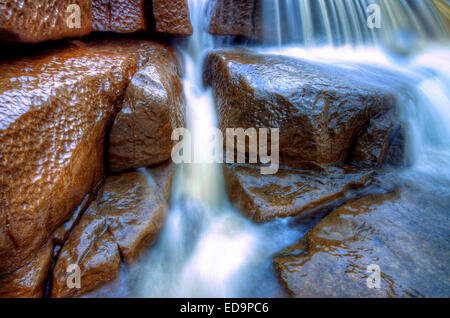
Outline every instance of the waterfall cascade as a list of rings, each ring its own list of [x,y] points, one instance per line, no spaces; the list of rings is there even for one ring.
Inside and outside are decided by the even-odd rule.
[[[448,41],[448,33],[431,1],[413,0],[354,0],[264,0],[265,41],[280,46],[259,48],[267,52],[355,67],[362,64],[374,65],[395,71],[410,83],[411,93],[403,99],[402,112],[408,124],[410,157],[412,164],[403,174],[405,179],[431,191],[438,189],[442,195],[449,196],[450,182],[450,68],[449,47],[427,49],[421,52],[413,52],[409,58],[400,62],[389,57],[382,47],[396,46],[403,40],[407,48],[413,47],[412,40],[418,37],[420,44],[431,40]],[[220,164],[185,164],[179,170],[173,191],[172,206],[164,231],[156,246],[146,255],[129,275],[131,281],[136,281],[136,288],[122,293],[127,295],[147,297],[182,297],[266,296],[281,295],[281,290],[266,288],[266,295],[258,287],[258,275],[273,275],[270,258],[272,254],[297,240],[309,227],[286,227],[287,219],[261,225],[253,224],[231,208],[226,198]],[[187,46],[182,47],[186,71],[184,86],[187,103],[188,127],[191,131],[193,143],[206,155],[212,148],[214,140],[207,133],[209,128],[218,126],[211,92],[203,87],[201,78],[202,60],[206,51],[214,48],[213,39],[205,31],[205,0],[190,0],[191,18],[196,31]],[[371,3],[381,7],[382,29],[367,28],[367,9]],[[276,279],[272,277],[273,286],[277,286]],[[262,239],[271,237],[270,243]]]
[[[432,1],[412,0],[357,0],[353,1],[333,0],[284,0],[278,1],[264,0],[262,7],[264,39],[266,43],[273,43],[281,45],[294,44],[310,47],[327,45],[334,46],[353,45],[351,46],[372,45],[377,46],[381,45],[396,46],[403,45],[404,48],[410,48],[416,42],[441,41],[447,41],[449,34]]]

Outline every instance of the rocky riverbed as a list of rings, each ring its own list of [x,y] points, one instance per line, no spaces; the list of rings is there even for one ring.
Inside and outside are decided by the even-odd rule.
[[[120,281],[123,266],[131,271],[142,264],[142,256],[154,248],[167,226],[178,171],[192,167],[173,164],[172,151],[176,143],[172,136],[174,129],[189,127],[192,122],[187,105],[191,101],[184,83],[189,70],[184,57],[197,33],[203,33],[192,20],[192,0],[82,0],[60,1],[39,0],[31,1],[7,0],[0,7],[0,41],[5,48],[1,54],[0,71],[0,297],[79,297],[99,290],[102,286]],[[450,296],[449,201],[447,179],[436,181],[440,189],[419,187],[404,174],[415,165],[411,157],[412,124],[405,116],[406,104],[419,102],[414,90],[423,79],[377,65],[328,63],[266,52],[258,47],[209,47],[198,66],[199,89],[211,93],[218,126],[225,134],[227,128],[279,128],[280,167],[274,175],[261,175],[259,164],[241,163],[223,164],[220,170],[231,207],[257,227],[283,220],[287,232],[294,227],[303,228],[295,242],[286,242],[263,263],[277,282],[269,284],[267,277],[256,277],[267,290],[264,296],[309,297],[444,297]],[[213,36],[233,36],[237,43],[266,43],[261,0],[217,0],[205,2],[210,15],[206,29]],[[372,263],[381,268],[381,288],[367,289],[368,267]],[[66,10],[70,4],[77,5],[81,19],[79,27],[71,28],[66,24],[72,13]],[[67,269],[74,264],[80,269],[81,288],[72,288],[66,283],[73,273]],[[199,235],[200,227],[187,225],[189,239]],[[190,209],[190,198],[180,205]]]

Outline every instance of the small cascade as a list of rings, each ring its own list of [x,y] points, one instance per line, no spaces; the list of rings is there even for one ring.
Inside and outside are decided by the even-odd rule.
[[[184,88],[187,104],[187,127],[191,134],[191,151],[197,154],[196,163],[185,163],[178,170],[172,193],[172,205],[163,232],[156,245],[145,255],[128,275],[133,287],[125,292],[126,296],[149,297],[265,297],[285,295],[274,274],[271,261],[272,255],[296,241],[311,228],[311,224],[297,224],[293,227],[289,226],[290,219],[277,220],[266,224],[254,224],[232,208],[226,196],[221,164],[209,163],[216,141],[210,131],[218,124],[211,90],[204,88],[202,80],[202,63],[207,51],[221,46],[205,30],[207,0],[190,0],[191,20],[196,31],[187,44],[179,47],[183,54],[185,69]],[[374,66],[394,72],[407,84],[408,90],[401,99],[401,110],[403,118],[407,124],[410,167],[402,173],[403,181],[407,184],[419,187],[446,197],[450,197],[450,69],[449,48],[433,48],[423,53],[410,52],[412,57],[400,61],[386,54],[385,46],[394,46],[403,39],[409,48],[418,48],[409,42],[414,38],[423,43],[434,40],[448,42],[448,32],[442,23],[431,1],[415,0],[278,0],[263,0],[264,46],[255,48],[263,53],[279,54],[358,69],[362,66]],[[372,3],[381,8],[382,29],[367,28],[367,10]],[[264,282],[264,289],[258,288]]]
[[[283,245],[291,243],[301,235],[302,228],[286,229],[284,220],[267,226],[257,226],[231,207],[226,197],[221,164],[212,163],[211,157],[216,141],[210,131],[218,125],[211,91],[203,87],[202,78],[202,64],[204,56],[213,46],[212,37],[205,32],[197,32],[189,41],[187,47],[182,47],[185,69],[185,77],[183,83],[187,106],[187,127],[191,135],[191,146],[184,144],[185,149],[190,148],[195,163],[184,163],[179,169],[172,192],[172,206],[167,218],[165,228],[157,244],[142,261],[138,271],[131,274],[138,283],[132,294],[141,297],[216,297],[251,296],[258,291],[254,285],[249,286],[246,280],[242,280],[243,275],[249,277],[263,271],[268,271],[266,260]],[[191,20],[197,30],[204,30],[204,14],[207,1],[190,0]],[[263,241],[264,235],[270,235],[274,238],[270,244]],[[269,277],[275,289],[279,288],[274,277]]]
[[[376,46],[380,45],[410,47],[416,43],[420,43],[432,41],[448,41],[449,34],[438,13],[432,1],[412,0],[358,0],[352,1],[338,0],[263,0],[263,17],[264,39],[267,44],[290,45],[300,45],[304,47],[329,46],[339,46],[350,45],[355,47],[365,45]],[[373,23],[368,28],[368,21]],[[375,22],[379,18],[379,25]]]

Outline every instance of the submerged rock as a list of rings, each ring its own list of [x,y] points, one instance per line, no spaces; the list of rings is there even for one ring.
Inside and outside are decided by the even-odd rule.
[[[274,175],[261,175],[258,166],[234,164],[235,165],[224,165],[224,173],[229,199],[247,216],[258,222],[269,221],[279,217],[290,217],[313,211],[329,204],[336,204],[345,199],[353,190],[366,188],[370,184],[373,171],[362,171],[351,166],[340,168],[330,168],[320,172],[285,169],[281,169]]]
[[[173,129],[185,127],[184,118],[185,106],[181,78],[180,66],[173,51],[167,47],[154,45],[146,65],[136,73],[126,91],[124,106],[116,118],[110,134],[109,163],[111,171],[115,172],[158,164],[171,158],[171,153],[174,143],[171,139]]]
[[[146,29],[146,8],[144,0],[92,0],[93,31],[110,31],[120,33],[131,33],[144,30]]]
[[[187,0],[172,0],[168,1],[164,0],[152,0],[153,14],[154,15],[156,31],[158,32],[177,35],[193,35],[193,30],[190,19],[190,12]]]
[[[68,37],[76,37],[86,35],[90,33],[92,28],[91,0],[60,0],[56,1],[42,0],[3,0],[0,4],[0,41],[5,42],[12,42],[33,43],[51,40],[56,40]],[[78,13],[72,5],[76,5],[79,9],[79,26],[73,15]]]
[[[224,131],[228,128],[280,128],[280,163],[298,168],[336,164],[345,161],[349,156],[356,139],[364,128],[368,126],[371,120],[395,108],[395,94],[401,86],[393,81],[385,79],[381,75],[377,78],[369,76],[373,71],[367,73],[362,70],[341,68],[283,56],[258,54],[247,51],[215,51],[207,56],[204,69],[204,82],[212,87],[218,112],[220,128]],[[385,149],[372,152],[377,162],[381,162],[386,153]],[[387,146],[385,141],[382,148]]]
[[[124,92],[134,74],[148,59],[154,45],[151,41],[125,40],[121,41],[82,42],[74,41],[59,48],[36,52],[31,56],[13,57],[0,62],[0,175],[1,200],[0,227],[0,274],[9,273],[29,263],[53,232],[64,222],[69,219],[86,194],[90,192],[104,173],[104,141],[106,132],[123,100]]]
[[[59,254],[53,275],[52,297],[69,297],[78,296],[91,291],[104,284],[114,279],[118,276],[121,259],[126,263],[131,264],[137,259],[144,249],[154,242],[162,228],[167,210],[166,201],[164,195],[166,185],[171,183],[173,167],[169,164],[165,164],[160,169],[154,168],[147,173],[143,170],[130,172],[108,178],[97,198],[90,206],[72,232]],[[67,287],[66,281],[69,276],[67,269],[70,264],[75,264],[80,267],[81,279],[81,289],[71,289]],[[153,172],[156,178],[151,177]],[[164,188],[158,188],[164,184]]]
[[[450,269],[448,261],[450,256],[448,232],[449,225],[448,210],[449,202],[448,197],[437,203],[435,195],[427,196],[405,192],[401,194],[396,192],[389,194],[368,196],[350,202],[337,209],[325,218],[302,239],[297,243],[280,252],[273,260],[282,284],[296,297],[447,297],[450,293],[450,281],[441,278],[447,277]],[[369,265],[377,265],[381,271],[379,288],[368,288],[367,280],[373,273],[368,270]]]

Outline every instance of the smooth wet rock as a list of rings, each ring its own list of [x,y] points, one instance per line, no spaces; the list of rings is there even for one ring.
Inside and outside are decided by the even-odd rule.
[[[93,30],[96,31],[110,31],[118,33],[132,33],[144,30],[146,29],[146,11],[145,0],[92,0]]]
[[[154,15],[156,31],[162,33],[177,35],[193,35],[193,30],[190,19],[190,12],[188,2],[187,0],[152,0],[153,14]]]
[[[173,129],[185,127],[185,104],[181,80],[180,66],[173,51],[167,47],[155,45],[152,49],[151,56],[146,65],[136,73],[126,91],[123,108],[116,118],[110,134],[109,163],[111,171],[115,172],[159,164],[171,158],[171,153],[174,143],[171,139]]]
[[[210,1],[209,6],[210,15],[209,33],[213,35],[230,36],[242,36],[248,38],[254,38],[257,36],[259,27],[256,23],[258,22],[262,15],[262,8],[260,0],[216,0],[214,1]]]
[[[224,165],[224,174],[229,198],[245,215],[257,222],[269,221],[279,217],[292,217],[306,213],[310,214],[322,207],[332,204],[337,204],[351,194],[352,190],[365,189],[371,184],[373,171],[369,170],[365,171],[349,166],[329,168],[319,172],[303,170],[281,169],[274,175],[261,175],[259,167],[250,165],[232,164],[234,165]]]
[[[166,202],[170,202],[171,198],[172,186],[176,173],[178,166],[171,160],[166,161],[166,162],[156,166],[151,167],[146,169],[151,175],[156,183],[157,187],[161,192],[162,195]]]
[[[148,246],[155,241],[163,226],[167,209],[167,205],[164,196],[164,189],[160,189],[158,185],[168,183],[170,166],[165,164],[159,172],[159,179],[151,177],[156,171],[155,167],[147,173],[143,171],[134,171],[107,178],[106,183],[96,199],[87,210],[63,247],[57,261],[53,275],[52,297],[69,297],[78,296],[91,291],[117,277],[121,260],[128,264],[133,263]],[[81,289],[68,289],[66,283],[68,276],[66,269],[71,264],[77,264],[81,271]]]
[[[57,1],[43,0],[3,0],[0,4],[0,42],[25,43],[34,43],[71,37],[77,37],[89,34],[92,28],[91,0],[61,0]],[[71,17],[75,11],[70,11],[69,5],[77,5],[80,9],[80,16],[79,25],[73,24],[74,20]]]
[[[396,101],[395,94],[400,88],[391,80],[374,79],[361,70],[341,68],[288,57],[273,55],[263,55],[244,50],[212,52],[207,56],[204,69],[204,82],[212,87],[219,118],[219,126],[224,132],[226,128],[280,128],[280,163],[298,168],[337,164],[347,159],[358,135],[369,123],[371,119],[394,108]]]
[[[121,260],[118,246],[108,228],[106,223],[107,219],[96,213],[95,208],[87,210],[61,251],[54,269],[53,274],[51,297],[63,298],[80,296],[85,293],[93,290],[105,283],[115,279],[118,275]],[[79,266],[80,274],[80,288],[71,288],[67,283],[73,273],[72,265]]]
[[[357,139],[353,150],[351,154],[351,160],[354,165],[365,168],[379,168],[384,165],[397,166],[404,166],[408,164],[406,156],[406,129],[404,125],[400,120],[399,114],[392,111],[386,113],[382,113],[371,119],[367,127],[361,131]]]
[[[353,163],[360,166],[367,167],[381,167],[386,159],[390,144],[390,135],[394,125],[393,121],[394,119],[392,113],[385,113],[371,119],[368,126],[357,139],[355,147],[352,156]]]
[[[91,191],[104,172],[104,141],[106,132],[123,100],[125,90],[134,74],[146,61],[153,45],[151,41],[125,40],[111,41],[72,41],[58,48],[36,52],[30,56],[16,56],[3,60],[0,65],[0,177],[1,201],[0,226],[0,274],[9,273],[29,263],[50,236],[61,224],[69,219],[86,194]]]
[[[30,263],[18,269],[12,273],[0,276],[0,298],[39,298],[44,297],[45,285],[49,276],[49,272],[52,262],[52,255],[53,257],[52,248],[53,246],[50,240],[43,248],[36,253],[36,256],[31,259]]]
[[[282,283],[295,297],[448,297],[450,293],[450,282],[447,278],[450,267],[448,260],[450,256],[448,229],[450,225],[448,214],[449,198],[437,199],[435,194],[427,195],[411,192],[395,193],[368,196],[350,202],[337,209],[324,219],[303,238],[297,243],[280,252],[274,259],[274,265]],[[373,272],[367,272],[368,266],[373,264],[378,265],[381,271],[381,284],[379,289],[371,289],[367,287],[367,277]]]

